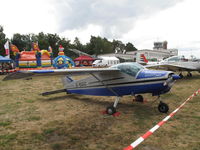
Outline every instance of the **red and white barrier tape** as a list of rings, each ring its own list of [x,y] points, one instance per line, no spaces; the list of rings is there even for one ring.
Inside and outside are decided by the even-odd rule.
[[[14,69],[10,70],[0,70],[0,73],[9,73],[16,72],[16,70]]]
[[[146,139],[152,134],[160,127],[166,122],[173,116],[190,100],[195,96],[199,94],[200,94],[200,89],[198,90],[194,93],[184,102],[176,109],[170,114],[161,121],[156,125],[148,131],[142,136],[139,138],[134,142],[127,147],[122,150],[131,150],[135,148]]]

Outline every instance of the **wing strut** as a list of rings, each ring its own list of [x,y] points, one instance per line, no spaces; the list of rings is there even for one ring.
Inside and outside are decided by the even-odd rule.
[[[116,93],[113,89],[109,87],[105,84],[104,83],[104,82],[100,80],[97,76],[92,73],[89,73],[100,82],[110,91],[115,95],[118,97],[119,97],[118,93]]]
[[[104,85],[104,82],[100,80],[97,76],[92,73],[89,73],[100,82],[110,91],[116,96],[115,102],[114,102],[113,106],[108,106],[106,109],[106,113],[110,115],[112,115],[116,113],[116,108],[120,99],[120,97],[117,92],[115,92],[112,88],[108,87],[105,83]]]

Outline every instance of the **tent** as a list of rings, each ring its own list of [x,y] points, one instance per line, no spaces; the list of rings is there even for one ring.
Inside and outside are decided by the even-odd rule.
[[[0,62],[11,62],[13,61],[9,58],[4,57],[0,55]]]
[[[83,55],[75,59],[74,60],[74,61],[77,67],[78,66],[92,66],[92,62],[93,63],[95,59],[89,56],[87,56]]]
[[[3,71],[4,72],[6,70],[14,69],[13,68],[13,63],[12,59],[6,57],[0,56],[0,73],[1,75]]]

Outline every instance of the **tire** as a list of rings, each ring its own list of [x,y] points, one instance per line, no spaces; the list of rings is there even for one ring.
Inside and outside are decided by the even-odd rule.
[[[144,100],[142,95],[139,95],[135,96],[136,101],[139,102],[143,102],[143,100]]]
[[[158,108],[159,112],[163,113],[167,113],[169,109],[168,105],[162,102],[160,102],[160,105],[159,103]]]
[[[179,75],[181,79],[184,77],[182,73],[179,74]]]
[[[188,72],[187,77],[192,77],[192,75],[193,74],[189,73]]]
[[[116,113],[116,108],[112,106],[109,106],[109,108],[108,106],[106,110],[107,114],[112,115],[115,113]]]

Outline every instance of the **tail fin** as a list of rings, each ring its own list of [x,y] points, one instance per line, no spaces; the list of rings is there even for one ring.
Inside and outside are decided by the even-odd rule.
[[[141,53],[140,57],[141,61],[146,62],[144,63],[148,63],[148,61],[143,53],[142,55]]]

